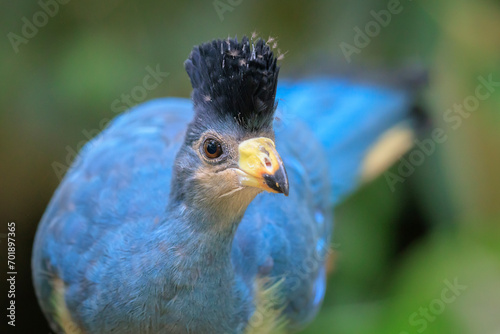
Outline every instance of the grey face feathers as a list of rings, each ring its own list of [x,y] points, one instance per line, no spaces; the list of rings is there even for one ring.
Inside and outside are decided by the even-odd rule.
[[[217,40],[194,47],[185,65],[186,70],[191,80],[193,88],[192,98],[195,106],[197,122],[208,121],[214,117],[221,121],[233,120],[247,131],[258,131],[271,128],[276,105],[275,98],[279,68],[276,63],[276,58],[268,45],[261,38],[255,42],[250,42],[247,37],[243,37],[242,41],[238,43],[237,39]]]

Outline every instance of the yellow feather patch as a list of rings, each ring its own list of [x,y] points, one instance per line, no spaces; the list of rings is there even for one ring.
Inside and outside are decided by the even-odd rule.
[[[255,279],[254,292],[254,300],[255,310],[245,330],[244,334],[282,334],[286,333],[287,318],[283,315],[284,305],[283,301],[280,295],[280,285],[283,283],[284,279],[272,283],[270,279],[265,277]]]
[[[364,159],[361,177],[363,182],[370,182],[385,171],[413,146],[414,134],[410,128],[403,126],[395,126],[382,135],[378,141],[373,145]]]
[[[65,288],[64,283],[60,278],[56,278],[52,280],[53,293],[51,299],[53,307],[55,311],[53,315],[54,320],[63,330],[65,334],[85,334],[73,321],[69,312],[66,305],[64,296],[65,294]]]

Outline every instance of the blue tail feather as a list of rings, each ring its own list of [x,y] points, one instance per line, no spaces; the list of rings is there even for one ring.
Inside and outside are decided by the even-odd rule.
[[[280,107],[277,117],[284,119],[285,123],[297,119],[307,124],[324,147],[329,165],[331,184],[331,202],[336,203],[355,189],[358,183],[364,157],[370,148],[384,132],[396,125],[408,119],[413,100],[411,92],[407,90],[353,82],[346,79],[315,78],[306,81],[296,82],[280,82],[277,94]]]

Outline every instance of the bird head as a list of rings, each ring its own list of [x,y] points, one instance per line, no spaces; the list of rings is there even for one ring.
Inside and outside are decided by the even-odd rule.
[[[277,104],[275,100],[277,81],[279,69],[272,51],[262,39],[252,43],[245,37],[239,42],[235,39],[217,40],[194,47],[185,65],[193,87],[192,98],[194,105],[195,115],[187,130],[184,144],[180,151],[176,161],[176,175],[184,180],[184,192],[190,192],[201,201],[211,201],[228,197],[247,204],[261,191],[288,194],[288,179],[284,165],[274,143],[273,119]]]

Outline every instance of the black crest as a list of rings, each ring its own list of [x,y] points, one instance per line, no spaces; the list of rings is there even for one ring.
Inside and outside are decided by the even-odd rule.
[[[243,38],[238,44],[237,39],[217,40],[194,47],[188,59],[185,63],[185,68],[191,80],[193,91],[192,96],[198,116],[217,117],[224,119],[229,117],[235,120],[248,131],[256,131],[271,127],[274,113],[276,106],[275,97],[279,68],[271,48],[261,39],[251,43],[247,37]]]

